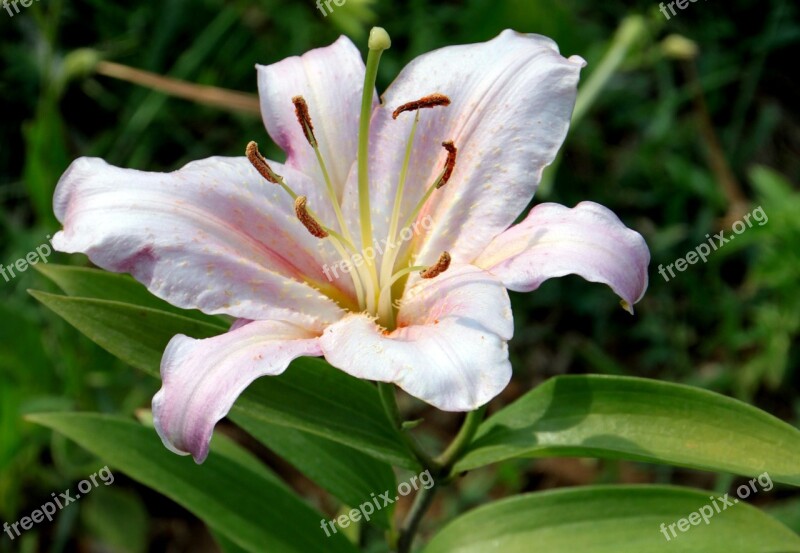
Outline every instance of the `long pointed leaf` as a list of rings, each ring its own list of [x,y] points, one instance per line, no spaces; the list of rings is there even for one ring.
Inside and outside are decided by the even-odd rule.
[[[500,501],[473,510],[449,524],[424,548],[423,553],[675,553],[800,553],[800,538],[784,526],[742,500],[718,513],[711,507],[712,514],[703,519],[699,513],[691,518],[697,525],[687,519],[704,506],[713,505],[708,492],[666,486],[595,486],[583,488],[534,493]],[[678,521],[685,518],[686,522],[678,526]]]
[[[494,415],[482,424],[467,454],[457,465],[456,470],[466,470],[517,456],[577,456],[631,459],[753,476],[767,471],[775,481],[800,485],[800,431],[759,409],[715,393],[687,386],[646,379],[608,376],[566,376],[553,378]]]
[[[282,486],[254,470],[249,463],[241,463],[231,454],[212,454],[202,466],[195,465],[189,458],[177,456],[165,449],[153,430],[122,418],[93,414],[56,413],[31,415],[29,419],[59,432],[99,457],[114,469],[169,497],[195,514],[213,529],[238,546],[252,552],[297,553],[329,552],[354,553],[357,549],[339,535],[326,536],[320,526],[321,516]]]

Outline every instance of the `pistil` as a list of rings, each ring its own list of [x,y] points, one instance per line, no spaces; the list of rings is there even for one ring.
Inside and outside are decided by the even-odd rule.
[[[374,27],[370,33],[368,44],[369,50],[366,65],[366,71],[363,89],[359,131],[358,154],[358,175],[359,215],[361,231],[361,240],[363,249],[371,247],[373,240],[369,188],[369,135],[373,96],[376,84],[378,68],[383,51],[391,47],[391,40],[387,32],[382,27]],[[368,309],[374,314],[376,310],[380,288],[374,259],[365,258],[366,264],[374,289],[374,294],[369,294],[373,300],[368,302]]]

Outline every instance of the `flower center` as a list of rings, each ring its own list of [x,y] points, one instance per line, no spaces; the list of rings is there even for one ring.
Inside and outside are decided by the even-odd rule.
[[[393,120],[406,112],[414,112],[415,116],[406,147],[404,161],[398,179],[394,203],[380,268],[376,267],[375,257],[363,254],[374,244],[369,191],[369,127],[378,67],[382,53],[392,42],[384,29],[374,27],[370,35],[360,119],[357,163],[360,239],[361,251],[357,250],[356,242],[345,221],[341,206],[319,147],[307,103],[301,95],[292,98],[298,122],[309,145],[314,149],[319,167],[325,182],[326,191],[338,224],[339,232],[322,222],[309,205],[306,197],[297,195],[279,174],[275,173],[261,154],[255,141],[248,144],[246,154],[250,162],[267,181],[281,186],[294,202],[296,214],[299,220],[313,236],[329,241],[347,266],[357,295],[358,309],[377,316],[380,324],[390,330],[395,328],[395,318],[399,303],[393,300],[393,289],[403,289],[401,279],[418,270],[422,279],[434,278],[448,269],[451,259],[448,252],[443,252],[436,264],[429,267],[410,264],[404,267],[396,267],[401,247],[398,241],[398,231],[402,232],[414,222],[433,193],[447,183],[455,168],[457,149],[451,140],[441,143],[447,153],[442,171],[419,200],[412,211],[400,226],[400,213],[414,141],[422,109],[448,106],[452,102],[446,95],[435,93],[399,106],[393,113]],[[364,262],[352,263],[354,255]]]

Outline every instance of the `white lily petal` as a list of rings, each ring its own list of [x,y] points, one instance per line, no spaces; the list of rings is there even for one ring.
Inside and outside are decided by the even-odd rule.
[[[373,209],[377,236],[382,239],[385,235],[405,152],[406,141],[415,113],[403,113],[394,121],[391,112],[401,105],[433,93],[442,93],[453,101],[450,106],[422,110],[403,201],[403,212],[407,215],[442,169],[446,155],[441,143],[451,139],[459,150],[455,170],[448,184],[432,196],[420,218],[430,215],[434,220],[433,230],[418,246],[418,265],[433,262],[442,251],[449,251],[457,263],[471,263],[493,238],[507,228],[528,205],[539,183],[543,169],[553,161],[567,133],[574,104],[579,73],[585,62],[577,56],[566,59],[560,55],[554,42],[544,37],[506,31],[487,43],[447,47],[416,58],[400,74],[383,96],[383,104],[373,116],[372,171]]]
[[[343,36],[330,46],[312,50],[299,57],[295,56],[267,66],[257,66],[259,91],[263,119],[270,136],[288,154],[287,165],[306,173],[318,183],[319,194],[324,190],[324,181],[314,151],[306,139],[296,117],[292,97],[303,96],[307,102],[319,147],[330,174],[333,185],[340,199],[351,166],[356,159],[359,115],[365,68],[360,52],[350,40]]]
[[[261,376],[282,374],[293,359],[302,356],[321,356],[318,339],[313,333],[293,325],[275,321],[255,321],[216,337],[198,340],[179,335],[170,340],[161,363],[162,387],[153,400],[153,412],[155,426],[164,443],[170,450],[183,455],[192,454],[196,462],[201,463],[206,458],[214,427],[218,421],[225,417],[237,398],[249,384]]]
[[[502,284],[491,275],[472,266],[452,267],[434,279],[422,281],[407,294],[398,316],[398,329],[387,334],[369,317],[363,314],[351,314],[326,329],[319,341],[325,357],[334,366],[356,377],[397,384],[410,394],[440,409],[450,411],[466,411],[473,410],[489,401],[504,389],[511,377],[511,368],[508,358],[507,341],[513,336],[513,320],[508,296]]]
[[[648,282],[649,251],[642,236],[624,225],[615,214],[603,206],[593,202],[583,202],[571,209],[558,204],[548,203],[537,205],[523,222],[512,227],[492,241],[475,263],[493,273],[511,290],[525,292],[535,290],[547,279],[576,273],[589,281],[607,284],[625,301],[628,311],[644,295]]]
[[[130,273],[155,295],[181,308],[196,308],[211,314],[223,313],[248,319],[280,319],[319,329],[341,317],[343,311],[336,303],[310,286],[309,282],[333,294],[352,297],[345,278],[330,284],[321,270],[325,263],[335,263],[337,258],[319,245],[296,218],[290,199],[278,187],[263,180],[245,158],[212,158],[192,163],[173,173],[152,173],[116,168],[97,158],[76,159],[60,180],[54,198],[55,214],[65,227],[52,240],[57,251],[85,253],[97,265],[109,271]],[[300,184],[306,178],[290,169],[276,164],[275,169]]]

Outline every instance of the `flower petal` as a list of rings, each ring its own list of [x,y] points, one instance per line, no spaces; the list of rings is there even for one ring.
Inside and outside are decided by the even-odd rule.
[[[422,281],[409,291],[398,313],[398,328],[387,334],[365,314],[351,314],[325,330],[320,340],[325,357],[331,364],[356,377],[394,383],[412,395],[442,410],[455,411],[472,411],[495,397],[507,384],[511,376],[511,367],[508,357],[507,342],[513,336],[513,322],[509,299],[505,289],[493,276],[472,266],[453,267],[435,279]]]
[[[301,356],[321,356],[318,338],[312,333],[294,325],[275,321],[255,321],[219,336],[202,340],[195,340],[182,335],[175,336],[166,347],[161,366],[163,385],[152,401],[155,426],[165,445],[178,454],[192,454],[198,464],[206,458],[214,427],[228,412],[238,396],[258,377],[283,373],[291,361]]]
[[[651,258],[646,243],[640,234],[625,227],[615,214],[603,206],[593,202],[583,202],[571,209],[555,203],[540,204],[534,208],[523,222],[512,227],[492,241],[475,263],[496,275],[511,290],[525,292],[535,290],[547,279],[576,273],[589,281],[607,284],[627,303],[628,311],[643,296],[648,284],[647,267]]]
[[[384,94],[383,103],[373,117],[373,211],[382,214],[374,224],[381,239],[385,234],[387,214],[391,212],[393,197],[385,192],[395,190],[405,154],[405,145],[415,115],[406,112],[393,121],[391,114],[397,106],[433,93],[443,93],[453,101],[450,106],[423,110],[409,169],[403,210],[407,215],[442,169],[447,155],[441,143],[452,139],[459,152],[455,168],[448,185],[434,193],[420,217],[430,214],[434,220],[433,230],[422,244],[416,265],[433,262],[442,251],[449,251],[455,262],[470,263],[494,237],[510,226],[532,199],[544,168],[553,161],[566,135],[575,99],[579,73],[585,62],[579,57],[563,58],[551,40],[541,36],[506,31],[487,43],[447,47],[421,56],[408,65]]]
[[[348,38],[343,36],[330,46],[312,50],[300,57],[295,56],[267,66],[257,65],[259,91],[263,119],[270,136],[288,154],[287,165],[305,173],[319,183],[319,191],[324,191],[324,181],[314,151],[307,141],[296,117],[292,98],[301,94],[307,102],[319,147],[335,188],[340,198],[349,171],[356,158],[360,107],[365,68],[360,52]]]
[[[341,317],[343,311],[335,302],[303,282],[308,281],[333,297],[352,297],[344,278],[331,285],[323,274],[323,265],[336,262],[337,257],[323,249],[295,217],[291,200],[280,188],[263,180],[244,158],[212,158],[191,163],[180,170],[162,174],[116,168],[97,158],[82,158],[74,162],[60,180],[54,198],[55,214],[65,227],[53,239],[57,251],[85,253],[96,265],[113,272],[129,272],[155,295],[181,308],[197,308],[209,314],[226,313],[240,318],[285,320],[321,330],[325,325]],[[303,175],[276,165],[276,169],[299,179]]]

